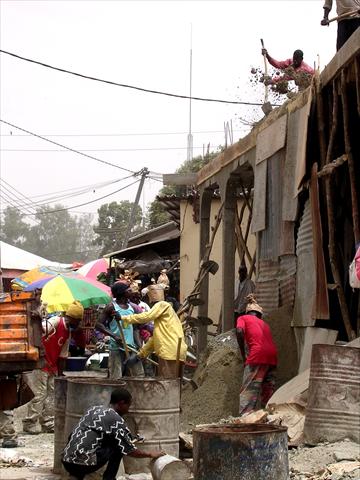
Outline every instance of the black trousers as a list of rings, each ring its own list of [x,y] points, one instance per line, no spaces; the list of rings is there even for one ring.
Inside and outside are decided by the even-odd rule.
[[[338,22],[337,41],[337,50],[339,50],[346,42],[356,30],[356,29],[360,27],[360,18],[352,18],[354,19],[343,20]]]
[[[96,465],[82,465],[70,463],[64,461],[62,462],[66,471],[78,480],[83,480],[85,476],[94,472],[100,469],[107,463],[106,469],[103,475],[103,480],[116,480],[116,476],[119,468],[122,457],[122,454],[119,448],[109,445],[99,449],[97,453],[97,461]]]

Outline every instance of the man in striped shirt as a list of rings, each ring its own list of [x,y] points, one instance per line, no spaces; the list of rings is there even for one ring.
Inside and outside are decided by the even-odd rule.
[[[81,419],[71,435],[62,455],[62,462],[66,470],[70,475],[71,480],[83,480],[85,476],[98,470],[107,464],[106,470],[103,475],[103,480],[115,480],[123,454],[139,458],[149,458],[156,459],[165,454],[161,451],[145,452],[136,448],[133,443],[133,438],[122,417],[129,409],[132,399],[131,395],[127,390],[119,388],[112,392],[109,406],[92,406]]]

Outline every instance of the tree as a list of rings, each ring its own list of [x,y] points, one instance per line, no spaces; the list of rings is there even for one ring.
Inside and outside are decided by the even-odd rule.
[[[14,207],[7,206],[4,211],[3,219],[1,223],[0,236],[1,240],[14,246],[21,248],[25,242],[27,236],[30,228],[29,224],[28,224],[23,220],[24,216],[21,214],[20,210]]]
[[[96,237],[93,226],[93,214],[85,214],[78,217],[77,222],[78,240],[76,256],[75,257],[77,261],[80,261],[85,263],[94,259],[98,258],[100,253],[100,248],[93,243]]]
[[[25,244],[25,248],[34,253],[42,256],[50,260],[57,261],[64,263],[73,262],[76,256],[79,235],[77,221],[63,206],[58,204],[52,207],[46,206],[39,207],[35,217],[39,223],[31,227]]]
[[[187,173],[191,172],[195,173],[197,172],[219,154],[219,152],[224,148],[220,146],[216,152],[209,152],[204,156],[201,155],[193,158],[194,159],[184,161],[176,171],[176,173]],[[170,216],[161,202],[156,199],[150,204],[148,211],[148,227],[153,228],[170,221]],[[164,186],[159,192],[158,196],[171,195],[176,195],[178,196],[186,194],[186,186]]]
[[[127,200],[119,202],[110,202],[112,203],[102,205],[98,210],[98,222],[93,231],[98,234],[93,243],[100,246],[102,255],[113,251],[120,250],[125,236],[133,203]],[[137,231],[140,227],[142,218],[142,210],[140,206],[137,205],[134,222],[132,229],[133,233]]]

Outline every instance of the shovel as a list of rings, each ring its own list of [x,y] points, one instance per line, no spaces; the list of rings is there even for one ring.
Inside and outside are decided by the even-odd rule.
[[[261,107],[264,114],[267,115],[272,111],[272,106],[270,102],[268,100],[268,85],[264,84],[265,90],[264,104]],[[266,55],[263,55],[264,59],[264,67],[265,77],[269,76],[268,75],[268,65]],[[261,39],[261,44],[263,49],[265,48],[263,39]]]

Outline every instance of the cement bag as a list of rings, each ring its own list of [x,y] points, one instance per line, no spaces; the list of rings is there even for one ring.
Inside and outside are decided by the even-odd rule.
[[[354,258],[354,259],[350,265],[349,270],[349,279],[350,285],[352,288],[356,288],[360,289],[360,247],[359,247]]]

